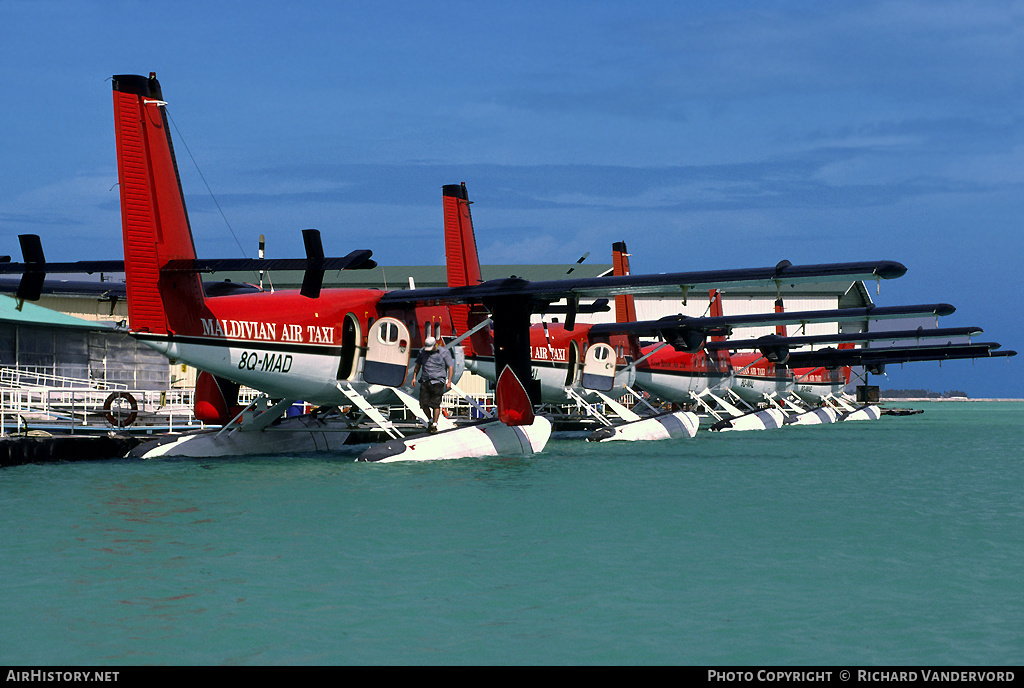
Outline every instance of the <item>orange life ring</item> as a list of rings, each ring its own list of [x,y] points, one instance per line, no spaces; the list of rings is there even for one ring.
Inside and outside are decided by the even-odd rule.
[[[129,392],[113,392],[106,399],[103,406],[107,422],[111,425],[117,427],[126,427],[132,425],[138,417],[138,407],[135,399]],[[124,403],[130,408],[130,412],[126,416],[124,413]],[[113,409],[116,402],[117,408]]]

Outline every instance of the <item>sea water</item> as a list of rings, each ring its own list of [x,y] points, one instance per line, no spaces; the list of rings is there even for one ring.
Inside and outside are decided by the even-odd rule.
[[[0,469],[0,665],[596,664],[803,665],[1018,665],[1024,655],[1024,465],[1024,402],[916,403],[923,415],[746,433],[699,433],[694,439],[641,443],[589,444],[580,439],[553,439],[543,453],[527,458],[504,457],[387,465],[352,463],[358,453],[200,460],[121,460],[24,466]]]

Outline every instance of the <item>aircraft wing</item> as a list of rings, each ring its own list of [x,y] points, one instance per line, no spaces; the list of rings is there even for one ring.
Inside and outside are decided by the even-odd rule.
[[[695,351],[703,348],[708,336],[728,336],[734,328],[767,326],[785,324],[804,324],[934,316],[949,315],[956,310],[951,304],[941,304],[922,305],[833,309],[810,311],[795,311],[779,313],[747,314],[709,317],[667,316],[658,320],[623,323],[604,323],[592,325],[590,329],[591,336],[605,334],[633,334],[639,336],[660,336],[680,351]]]
[[[791,368],[860,366],[878,369],[889,363],[902,363],[920,361],[934,361],[996,357],[1011,357],[1016,355],[1016,351],[997,351],[1001,345],[997,343],[980,343],[967,345],[914,346],[870,349],[824,349],[813,351],[791,353],[785,364]]]
[[[530,281],[516,277],[493,280],[462,287],[398,290],[385,293],[378,302],[381,308],[403,308],[424,304],[482,304],[491,312],[496,371],[511,367],[520,380],[532,379],[529,334],[532,314],[549,310],[551,304],[564,298],[567,302],[566,330],[573,330],[581,298],[591,299],[616,295],[665,292],[667,288],[678,289],[683,297],[692,289],[707,290],[741,285],[758,284],[782,288],[786,285],[807,282],[833,281],[840,277],[853,281],[896,278],[905,274],[906,268],[901,264],[889,261],[844,263],[797,266],[785,260],[774,267],[677,273],[637,274],[591,278],[569,278],[545,281]]]
[[[593,298],[629,294],[665,293],[668,288],[679,289],[683,295],[692,290],[727,289],[734,286],[757,284],[782,286],[833,280],[839,278],[855,281],[898,278],[907,271],[902,264],[892,261],[862,262],[794,266],[788,261],[783,261],[774,267],[761,268],[612,276],[534,281],[514,277],[491,280],[467,287],[400,290],[388,292],[382,299],[381,304],[398,306],[425,303],[462,304],[484,303],[507,298],[531,302],[535,311],[541,311],[548,304],[565,298],[575,302],[582,298]]]
[[[799,336],[793,337],[770,334],[754,339],[707,342],[703,348],[709,351],[764,348],[769,347],[778,347],[797,348],[810,345],[847,343],[864,343],[876,341],[889,341],[935,339],[951,339],[979,335],[983,330],[979,327],[937,328],[927,329],[920,327],[913,330],[886,331]]]

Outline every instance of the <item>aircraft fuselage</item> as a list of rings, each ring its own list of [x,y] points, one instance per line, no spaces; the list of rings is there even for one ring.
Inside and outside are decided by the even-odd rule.
[[[778,366],[768,361],[758,353],[733,354],[731,358],[735,373],[731,386],[732,391],[749,403],[753,404],[763,402],[767,396],[795,393],[804,401],[812,405],[820,405],[825,397],[841,393],[846,385],[846,380],[841,369],[812,368],[792,369]]]
[[[677,351],[664,345],[636,367],[636,386],[662,399],[675,403],[688,403],[694,401],[695,395],[710,388],[725,387],[729,385],[729,370],[728,363],[702,351],[693,353]],[[647,354],[658,345],[648,345],[643,348],[643,353]]]
[[[530,353],[533,379],[539,383],[542,403],[566,403],[573,400],[566,393],[566,388],[572,388],[584,398],[597,398],[581,386],[581,377],[587,353],[592,344],[589,339],[589,326],[579,323],[570,331],[561,323],[534,325],[530,327]],[[637,353],[631,350],[629,338],[625,336],[610,336],[606,342],[614,349],[616,360],[616,371],[613,389],[608,394],[619,397],[624,391],[624,386],[633,384],[633,373],[621,371]],[[493,353],[489,350],[466,352],[466,369],[492,382],[497,379]]]
[[[398,310],[382,310],[378,303],[383,291],[347,289],[324,292],[319,299],[312,300],[292,291],[249,293],[206,298],[203,311],[180,331],[169,334],[132,332],[137,339],[165,355],[173,362],[185,363],[215,375],[267,393],[270,397],[302,399],[316,405],[335,405],[347,402],[337,383],[345,381],[371,398],[391,399],[389,387],[365,384],[361,372],[373,323],[387,315],[402,321],[410,332],[410,341],[395,342],[410,352],[420,349],[424,336],[451,338],[454,334],[448,308],[441,306],[428,306]]]

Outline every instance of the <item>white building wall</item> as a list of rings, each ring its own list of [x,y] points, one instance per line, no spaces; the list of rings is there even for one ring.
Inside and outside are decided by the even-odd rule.
[[[634,301],[638,320],[656,320],[665,316],[682,315],[693,317],[704,317],[709,315],[709,304],[707,298],[688,298],[685,304],[679,299],[669,298],[635,297]],[[738,315],[772,313],[775,309],[775,298],[759,296],[726,296],[723,300],[723,314],[728,315]],[[786,299],[784,306],[787,311],[807,311],[833,309],[838,308],[839,297],[835,295],[818,297],[810,296]],[[789,326],[787,334],[794,336],[802,334],[832,334],[840,332],[837,323],[808,324],[803,332],[799,326]],[[614,305],[610,300],[611,310],[605,313],[579,315],[577,321],[583,323],[609,323],[615,320]],[[752,338],[775,332],[775,327],[744,328],[735,331],[735,338]],[[535,315],[532,322],[540,322],[542,317]],[[559,321],[564,321],[564,315],[556,316]]]

